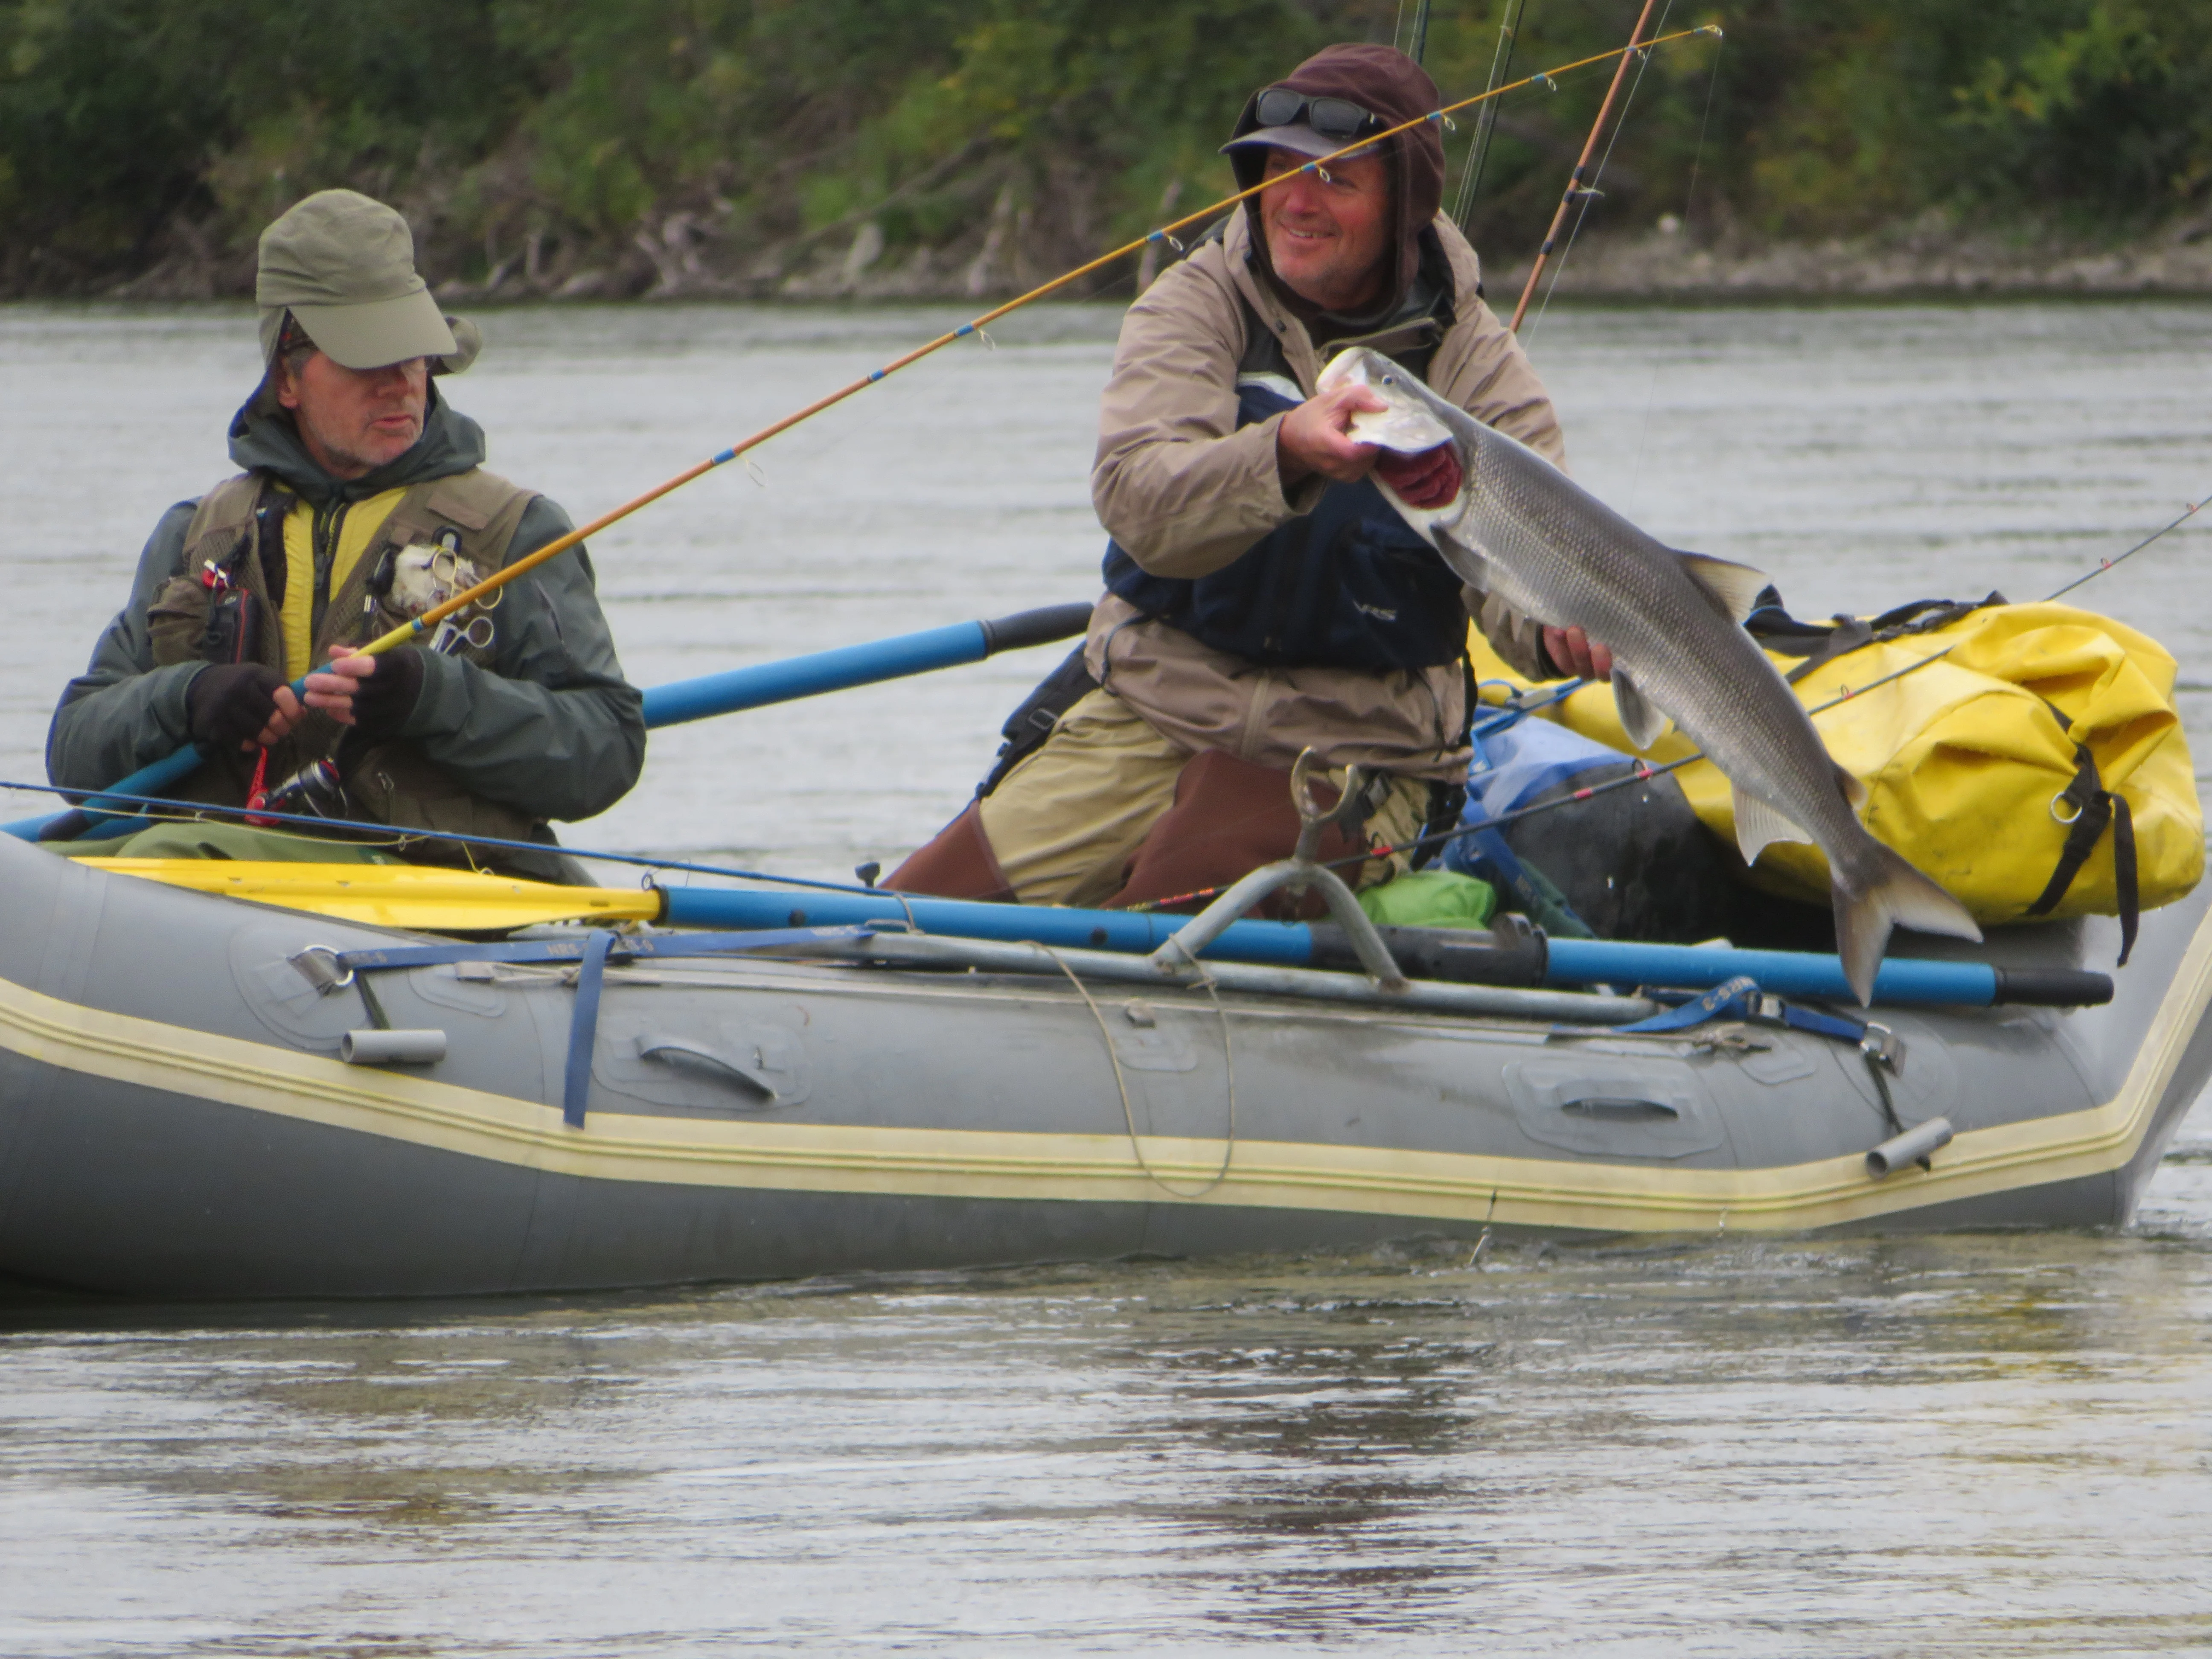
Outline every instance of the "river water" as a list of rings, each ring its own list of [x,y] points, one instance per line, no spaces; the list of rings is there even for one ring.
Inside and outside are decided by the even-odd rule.
[[[1506,1247],[1474,1261],[1428,1248],[1209,1264],[1154,1262],[513,1304],[148,1310],[0,1290],[0,1653],[13,1655],[707,1655],[738,1650],[1216,1651],[1264,1642],[1393,1653],[1842,1655],[2165,1653],[2212,1647],[2212,1112],[2201,1109],[2124,1233]],[[2036,596],[2123,550],[2212,486],[2212,307],[2153,305],[1552,312],[1533,339],[1583,481],[1668,541],[1762,566],[1801,615],[1873,610],[1929,594]],[[1085,483],[1115,312],[1072,307],[1014,319],[879,386],[599,538],[593,553],[627,668],[640,684],[1093,592],[1100,540]],[[117,602],[153,519],[223,473],[222,427],[253,375],[251,317],[236,310],[0,309],[11,591],[0,681],[0,777],[35,779],[51,702]],[[956,320],[937,309],[625,308],[495,312],[486,358],[450,391],[492,434],[492,465],[591,515]],[[572,842],[831,877],[911,848],[964,800],[1006,713],[1052,659],[1043,653],[658,734],[641,789]],[[2076,596],[2161,638],[2182,662],[2185,714],[2203,750],[2212,699],[2212,607],[2192,527]]]

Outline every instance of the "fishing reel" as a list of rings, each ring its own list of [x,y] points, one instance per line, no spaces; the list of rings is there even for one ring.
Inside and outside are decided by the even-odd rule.
[[[338,769],[329,759],[313,761],[266,792],[265,795],[252,804],[258,809],[274,813],[337,819],[350,816]]]

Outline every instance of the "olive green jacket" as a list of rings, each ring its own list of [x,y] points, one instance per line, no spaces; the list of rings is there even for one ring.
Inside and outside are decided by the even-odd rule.
[[[642,766],[646,739],[640,692],[625,682],[595,592],[592,568],[580,544],[514,580],[501,606],[489,664],[426,652],[422,694],[398,735],[473,793],[537,820],[580,820],[605,810],[633,786]],[[67,787],[97,790],[170,753],[187,741],[186,687],[206,664],[196,661],[155,667],[149,614],[156,595],[177,574],[196,503],[185,501],[166,512],[142,553],[128,602],[99,638],[88,670],[66,686],[50,728],[46,761],[51,781]],[[442,402],[434,382],[422,436],[404,456],[356,481],[333,480],[307,453],[288,416],[246,406],[230,427],[230,456],[246,472],[270,477],[311,502],[365,499],[385,490],[465,472],[481,465],[486,451],[483,428]],[[568,532],[571,521],[556,503],[540,495],[530,501],[510,545],[510,562]]]

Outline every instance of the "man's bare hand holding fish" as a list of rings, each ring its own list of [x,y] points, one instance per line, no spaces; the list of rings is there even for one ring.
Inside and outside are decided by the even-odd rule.
[[[1767,580],[1744,565],[1668,549],[1604,506],[1528,446],[1474,419],[1376,352],[1358,346],[1336,356],[1320,378],[1316,403],[1357,386],[1368,395],[1343,430],[1352,442],[1388,451],[1372,475],[1393,505],[1463,580],[1495,594],[1547,628],[1579,629],[1611,658],[1611,680],[1622,725],[1638,750],[1650,748],[1671,719],[1730,780],[1739,848],[1747,864],[1775,841],[1812,842],[1829,864],[1838,952],[1859,1001],[1867,1005],[1893,925],[1978,941],[1981,933],[1965,908],[1859,823],[1864,788],[1831,759],[1806,710],[1741,625]]]

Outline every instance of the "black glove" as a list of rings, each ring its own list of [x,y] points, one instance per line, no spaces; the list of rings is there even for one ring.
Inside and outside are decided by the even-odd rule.
[[[417,647],[403,646],[381,653],[375,659],[375,671],[359,683],[351,700],[356,730],[364,740],[379,743],[397,737],[414,709],[422,690],[426,672],[422,654]]]
[[[275,691],[287,683],[282,675],[264,665],[247,663],[212,666],[201,671],[191,679],[186,692],[188,734],[198,744],[221,749],[251,748],[276,711]]]

